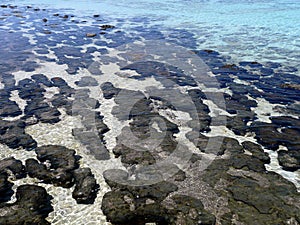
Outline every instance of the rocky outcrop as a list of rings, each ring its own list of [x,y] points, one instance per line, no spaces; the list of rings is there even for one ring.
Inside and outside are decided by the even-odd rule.
[[[78,161],[79,157],[74,150],[67,148],[63,146],[53,145],[47,145],[36,148],[36,152],[38,161],[32,158],[26,160],[26,169],[29,176],[39,179],[43,182],[66,188],[71,188],[75,183],[75,188],[72,195],[75,200],[80,204],[92,204],[96,198],[99,187],[94,176],[89,168],[79,168],[79,164]]]
[[[51,198],[43,187],[38,186],[34,185],[22,185],[17,188],[16,197],[17,201],[12,204],[7,204],[0,208],[0,224],[13,225],[29,224],[38,225],[44,225],[51,224],[45,219],[48,215],[53,209],[50,202]]]
[[[97,195],[97,192],[99,188],[99,186],[96,182],[96,180],[94,176],[89,168],[81,168],[74,170],[73,173],[75,181],[75,188],[72,194],[73,198],[80,204],[93,204],[94,201]]]
[[[37,178],[47,183],[51,183],[60,186],[68,188],[74,185],[74,180],[72,171],[78,167],[77,159],[75,155],[75,151],[62,146],[48,145],[49,146],[44,146],[36,148],[37,157],[40,162],[34,159],[26,159],[26,169],[29,175],[29,176]]]
[[[0,173],[0,205],[1,207],[1,203],[5,202],[9,200],[13,194],[14,193],[12,189],[13,183],[9,182],[8,179],[8,175],[5,173]]]
[[[25,172],[25,168],[21,161],[19,160],[17,160],[13,157],[9,157],[11,158],[6,158],[2,160],[0,160],[0,173],[3,173],[14,176],[16,180],[24,177],[26,176]]]
[[[21,147],[26,148],[24,149],[30,150],[36,147],[37,144],[35,140],[29,135],[25,133],[25,126],[26,126],[25,122],[24,122],[20,120],[11,122],[9,121],[5,121],[0,119],[0,143],[5,144],[9,147],[15,149]]]
[[[291,171],[295,171],[299,169],[300,169],[300,151],[298,150],[291,150],[287,151],[281,150],[282,151],[278,151],[278,157],[279,165],[281,165],[284,170]]]

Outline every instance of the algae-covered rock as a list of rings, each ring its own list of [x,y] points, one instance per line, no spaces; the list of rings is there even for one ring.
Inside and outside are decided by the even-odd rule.
[[[96,197],[99,186],[96,182],[96,180],[90,169],[91,168],[81,168],[74,170],[73,173],[75,180],[75,188],[72,194],[73,198],[76,199],[77,203],[84,204],[93,204],[94,201]]]
[[[34,185],[22,185],[17,188],[16,195],[17,201],[12,204],[7,204],[3,206],[5,207],[0,208],[0,224],[11,225],[22,225],[26,224],[37,225],[47,225],[51,224],[45,219],[48,215],[53,209],[50,202],[51,196],[47,194],[46,190],[42,187]]]

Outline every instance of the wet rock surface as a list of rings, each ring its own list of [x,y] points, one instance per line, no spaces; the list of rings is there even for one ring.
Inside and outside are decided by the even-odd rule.
[[[278,159],[279,163],[283,168],[284,169],[290,171],[295,171],[299,169],[300,169],[300,151],[296,150],[292,150],[288,151],[278,151]]]
[[[35,151],[36,152],[38,161],[34,159],[26,159],[26,169],[29,176],[39,179],[43,182],[52,184],[66,188],[71,188],[75,183],[75,188],[72,195],[75,200],[80,204],[92,204],[96,197],[99,186],[96,181],[93,174],[89,168],[79,168],[79,156],[75,155],[75,151],[62,146],[50,145],[46,146],[37,147]]]
[[[8,175],[6,173],[2,173],[1,171],[0,176],[0,191],[1,195],[0,200],[0,204],[9,200],[13,194],[14,193],[12,189],[13,184],[12,183],[8,181]]]
[[[73,171],[73,173],[75,181],[75,188],[72,194],[73,198],[76,199],[77,203],[86,204],[93,204],[94,201],[97,195],[97,193],[99,186],[96,182],[96,178],[95,180],[94,176],[89,168],[81,168]]]
[[[17,148],[22,147],[29,150],[34,148],[37,144],[35,140],[29,135],[25,133],[25,122],[19,120],[14,122],[6,121],[0,119],[0,135],[1,133],[0,139],[0,143],[5,144],[9,147],[12,148]]]
[[[19,160],[17,160],[13,157],[9,157],[11,158],[5,158],[7,159],[0,160],[0,169],[1,173],[8,174],[8,175],[12,175],[17,179],[23,178],[25,175],[25,168],[21,161]]]
[[[53,209],[50,202],[51,198],[43,187],[38,186],[34,185],[23,185],[18,187],[16,192],[16,196],[17,202],[10,204],[6,204],[2,207],[0,209],[1,214],[0,219],[0,223],[9,225],[18,224],[51,224],[45,219],[48,215]]]
[[[50,183],[67,188],[73,186],[74,182],[72,171],[78,167],[78,159],[75,155],[75,151],[66,148],[62,146],[44,146],[36,148],[37,157],[40,162],[34,159],[26,159],[26,169],[29,175],[29,176],[37,178],[47,183]]]
[[[204,180],[209,183],[212,187],[216,187],[220,181],[223,183],[223,188],[218,193],[219,196],[225,196],[228,200],[228,207],[231,211],[222,215],[221,220],[221,224],[231,224],[235,216],[241,223],[250,224],[254,221],[258,224],[273,224],[275,220],[278,223],[288,223],[289,219],[294,219],[299,222],[299,200],[299,194],[293,184],[285,180],[279,175],[273,172],[267,172],[263,167],[263,161],[259,163],[254,155],[251,156],[242,154],[243,155],[230,154],[230,159],[217,159],[209,165],[203,176]],[[254,149],[255,145],[248,143],[243,143],[245,149]],[[295,201],[291,202],[287,196],[292,197]],[[243,165],[243,159],[246,160]],[[253,152],[257,155],[256,151]],[[222,190],[226,190],[224,193]]]
[[[143,224],[147,223],[168,224],[186,223],[187,224],[215,224],[215,217],[204,209],[204,207],[200,200],[192,198],[188,196],[180,195],[173,195],[171,198],[171,203],[165,203],[164,201],[169,194],[178,190],[177,186],[171,183],[163,181],[152,185],[142,186],[130,186],[117,183],[111,180],[111,171],[107,171],[104,175],[106,180],[113,190],[105,194],[102,203],[102,209],[108,220],[114,224]]]

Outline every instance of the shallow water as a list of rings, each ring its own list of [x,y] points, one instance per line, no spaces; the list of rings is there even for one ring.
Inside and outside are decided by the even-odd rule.
[[[15,8],[2,8],[0,35],[4,44],[0,47],[0,65],[4,73],[0,76],[1,114],[0,160],[13,156],[24,164],[30,158],[37,159],[49,168],[49,161],[44,162],[36,156],[35,148],[47,145],[60,145],[75,150],[78,157],[78,167],[90,169],[100,187],[93,203],[80,204],[72,196],[75,187],[63,188],[53,180],[46,182],[41,179],[29,177],[12,181],[14,192],[21,184],[32,184],[44,187],[53,198],[52,203],[54,209],[45,219],[55,225],[80,224],[111,224],[106,220],[114,210],[100,210],[106,195],[116,192],[114,182],[130,188],[142,186],[151,190],[151,185],[167,180],[166,190],[176,184],[179,188],[163,201],[166,206],[174,195],[181,194],[200,199],[206,210],[214,214],[219,222],[228,210],[238,213],[240,207],[231,207],[224,193],[237,191],[237,197],[244,197],[231,184],[235,179],[248,180],[242,188],[271,195],[272,200],[279,199],[296,204],[299,199],[295,193],[300,190],[300,172],[292,164],[283,169],[278,163],[278,153],[295,152],[299,144],[300,80],[298,76],[299,60],[299,4],[285,1],[244,1],[119,1],[112,3],[108,1],[69,1],[52,2],[47,0],[30,2],[34,7],[25,7],[30,3],[19,0],[8,2],[19,6]],[[156,203],[157,196],[140,196],[134,192],[134,197],[123,196],[131,211],[135,211],[134,201],[160,205],[160,200]],[[292,211],[283,206],[285,218],[279,218],[289,223],[294,220]],[[240,147],[246,142],[259,143],[252,148]],[[105,207],[119,207],[118,199],[110,199],[114,203]],[[255,211],[256,215],[271,219],[271,215]],[[9,202],[16,202],[16,195],[12,195]],[[288,190],[289,200],[281,189]],[[11,134],[18,139],[11,142]],[[48,175],[54,172],[47,167]],[[254,195],[254,205],[259,202]],[[220,187],[227,191],[219,193]],[[273,171],[281,175],[284,179],[276,175]],[[203,142],[205,146],[197,145]]]
[[[150,19],[151,23],[159,25],[158,29],[165,30],[160,26],[191,30],[197,38],[197,43],[200,49],[212,49],[232,57],[232,62],[236,63],[241,60],[265,62],[269,61],[282,63],[286,65],[296,67],[299,71],[300,67],[299,61],[300,57],[300,1],[278,0],[269,0],[257,1],[241,0],[243,1],[229,0],[224,1],[218,0],[206,0],[196,1],[172,0],[166,1],[150,0],[134,1],[130,0],[114,1],[83,0],[73,1],[66,0],[57,2],[46,0],[32,0],[30,4],[53,8],[66,8],[75,9],[74,13],[86,16],[92,13],[100,14],[112,18],[117,18],[124,19],[135,18],[138,20],[144,17]],[[14,4],[22,4],[27,5],[28,1],[17,0],[7,2]]]

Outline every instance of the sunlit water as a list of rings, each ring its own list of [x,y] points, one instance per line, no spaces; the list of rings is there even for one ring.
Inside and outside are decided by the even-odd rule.
[[[300,1],[282,0],[168,0],[164,1],[156,0],[139,0],[141,1],[129,0],[112,1],[104,0],[78,0],[74,1],[68,0],[61,1],[41,0],[31,0],[30,2],[22,0],[16,0],[12,1],[3,1],[11,4],[24,5],[28,4],[51,8],[64,8],[73,9],[77,15],[87,16],[96,13],[109,18],[149,18],[153,24],[160,24],[162,32],[165,27],[186,29],[192,31],[197,37],[199,48],[204,49],[213,49],[231,57],[233,63],[244,60],[264,62],[271,61],[279,62],[285,65],[300,68],[299,62],[300,56]]]

